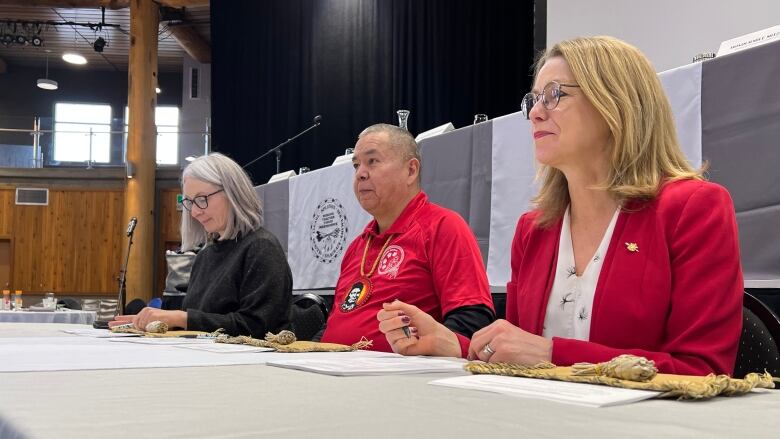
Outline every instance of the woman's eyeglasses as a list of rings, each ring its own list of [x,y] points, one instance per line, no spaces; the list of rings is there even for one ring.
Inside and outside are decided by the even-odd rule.
[[[197,196],[191,199],[187,198],[183,198],[181,202],[182,206],[188,211],[192,211],[191,210],[193,204],[201,209],[206,209],[208,206],[208,197],[224,191],[224,189],[220,189],[212,193],[205,195]]]
[[[569,95],[565,91],[561,90],[561,87],[579,87],[579,85],[571,84],[561,84],[556,81],[552,81],[546,85],[542,90],[542,93],[538,95],[532,92],[527,93],[523,98],[521,108],[524,115],[527,119],[531,119],[529,114],[534,105],[541,100],[543,105],[546,110],[552,110],[557,107],[561,97]]]

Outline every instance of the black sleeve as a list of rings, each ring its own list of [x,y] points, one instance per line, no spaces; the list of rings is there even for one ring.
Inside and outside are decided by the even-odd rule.
[[[320,342],[323,335],[327,327],[327,317],[321,328],[312,338],[312,341],[316,342]]]
[[[444,318],[443,324],[447,328],[468,338],[471,338],[475,332],[493,322],[496,318],[494,312],[487,306],[483,304],[459,307],[449,312]]]

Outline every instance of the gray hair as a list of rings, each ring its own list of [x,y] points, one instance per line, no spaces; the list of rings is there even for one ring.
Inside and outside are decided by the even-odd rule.
[[[421,182],[422,164],[421,157],[417,143],[411,133],[407,130],[391,124],[379,123],[370,126],[364,129],[358,136],[359,139],[369,134],[378,134],[385,133],[388,137],[388,143],[392,148],[401,153],[401,157],[405,160],[416,159],[420,164],[417,183]]]
[[[185,179],[190,178],[196,179],[219,187],[224,191],[229,207],[227,222],[224,236],[218,236],[222,240],[235,239],[239,234],[246,235],[259,228],[262,224],[262,207],[252,185],[250,178],[246,173],[236,162],[224,155],[217,153],[212,153],[205,156],[198,157],[185,168],[182,174],[182,192]],[[190,215],[183,211],[181,225],[182,251],[190,250],[216,237],[207,233],[201,224]]]

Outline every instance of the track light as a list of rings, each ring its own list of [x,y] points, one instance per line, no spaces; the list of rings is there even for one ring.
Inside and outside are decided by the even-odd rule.
[[[30,44],[31,42],[32,46],[39,47],[43,45],[43,39],[38,36],[35,36],[30,39]]]
[[[103,53],[104,48],[107,44],[105,39],[102,37],[98,37],[93,44],[94,51],[99,53]]]
[[[23,35],[20,34],[15,36],[15,42],[20,45],[25,45],[27,42],[27,38]]]

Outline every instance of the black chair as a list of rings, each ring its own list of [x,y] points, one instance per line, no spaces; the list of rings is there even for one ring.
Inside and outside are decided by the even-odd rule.
[[[136,298],[131,301],[125,306],[124,311],[124,315],[134,315],[139,313],[143,309],[148,305],[142,299]]]
[[[292,302],[290,319],[292,331],[296,334],[296,339],[304,341],[310,341],[320,331],[327,319],[328,313],[327,305],[324,299],[317,295],[312,293],[305,293],[294,297]]]
[[[774,313],[760,301],[752,295],[746,292],[743,299],[743,327],[733,377],[742,378],[748,373],[754,372],[763,373],[765,370],[775,377],[780,376],[780,352],[778,346],[780,339],[780,321]]]
[[[57,305],[73,310],[82,310],[80,302],[72,298],[66,297],[64,298],[60,298],[57,303]]]
[[[167,291],[163,292],[162,302],[161,309],[166,310],[183,310],[183,301],[186,295],[188,287],[188,283],[183,283],[175,285],[175,290],[177,291],[178,295],[173,295]]]

